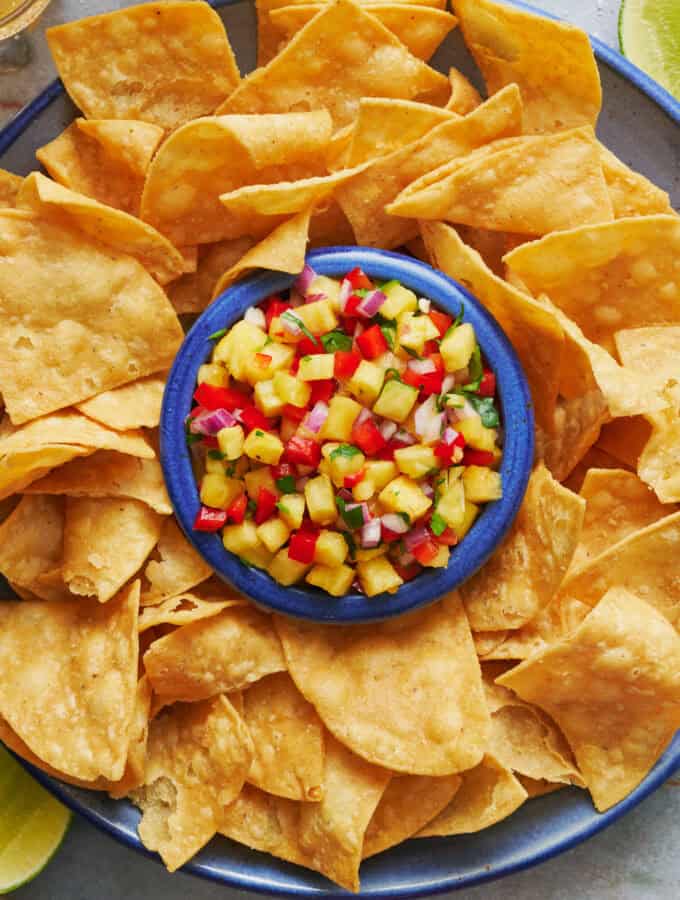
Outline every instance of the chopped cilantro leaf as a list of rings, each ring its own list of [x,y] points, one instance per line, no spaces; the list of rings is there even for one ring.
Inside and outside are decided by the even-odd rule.
[[[257,505],[255,501],[251,499],[249,499],[247,504],[245,513],[246,517],[251,518],[254,514],[256,510]]]
[[[447,529],[447,524],[441,515],[436,512],[434,512],[431,518],[430,524],[430,528],[435,536],[439,536]]]
[[[476,344],[472,356],[468,365],[468,369],[471,381],[467,384],[462,386],[461,390],[466,393],[474,393],[479,389],[483,373],[483,367],[481,359],[481,353],[479,344]]]
[[[355,446],[347,444],[341,444],[330,453],[330,459],[333,460],[340,457],[351,458],[362,452]]]
[[[264,436],[264,432],[262,430],[258,429],[255,430],[255,434],[257,437],[261,437]]]
[[[491,397],[469,396],[469,402],[480,416],[483,425],[488,428],[494,428],[499,426],[500,422],[499,414]]]
[[[220,340],[227,332],[227,328],[222,329],[218,330],[208,336],[208,340]]]
[[[326,352],[331,353],[338,351],[349,351],[352,347],[352,338],[341,331],[335,330],[321,336],[321,341]]]
[[[215,460],[222,460],[225,458],[223,453],[217,449],[210,449],[207,454],[208,458]]]
[[[409,514],[405,512],[398,512],[397,515],[401,517],[405,522],[405,523],[410,525],[411,523],[411,519]]]
[[[303,333],[303,334],[315,344],[320,345],[319,339],[314,336],[304,324],[300,318],[294,315],[289,309],[282,314],[281,318],[297,326]]]
[[[295,479],[291,474],[280,478],[276,479],[276,486],[283,494],[296,493],[296,486]]]
[[[387,343],[390,350],[394,350],[396,342],[396,334],[397,332],[395,324],[381,324],[379,327]]]

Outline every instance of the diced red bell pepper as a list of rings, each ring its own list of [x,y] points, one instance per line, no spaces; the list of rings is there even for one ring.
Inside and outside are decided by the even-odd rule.
[[[300,529],[291,533],[288,550],[288,555],[290,559],[304,564],[311,564],[314,559],[315,549],[318,538],[318,532],[310,530],[304,530]]]
[[[464,466],[470,465],[485,466],[491,466],[494,461],[494,454],[489,451],[476,450],[467,446],[464,451],[462,462]]]
[[[248,500],[247,495],[243,493],[231,503],[226,512],[227,519],[235,524],[240,524],[244,521]]]
[[[403,537],[403,534],[393,531],[387,527],[383,524],[381,524],[381,538],[383,542],[387,543],[391,543],[395,542],[399,540]]]
[[[219,445],[216,436],[208,435],[203,435],[201,441],[203,446],[209,449],[217,449]]]
[[[438,330],[441,338],[446,332],[453,322],[453,318],[451,316],[434,309],[431,309],[428,315],[435,326]]]
[[[193,529],[197,531],[208,532],[214,532],[219,530],[226,524],[227,518],[227,511],[202,505],[199,510],[193,524]]]
[[[435,445],[434,450],[435,455],[443,462],[447,464],[451,463],[456,448],[465,448],[465,439],[462,434],[458,433],[454,441],[449,444],[442,441]]]
[[[345,488],[350,489],[352,488],[361,482],[365,476],[365,471],[362,467],[358,472],[348,475],[344,476],[343,485]]]
[[[311,383],[311,391],[309,405],[311,408],[318,402],[328,403],[335,392],[336,386],[334,379],[315,381]]]
[[[277,499],[277,495],[266,488],[260,487],[258,494],[257,503],[254,515],[255,525],[260,525],[270,517],[276,508]]]
[[[361,334],[356,340],[356,342],[364,357],[369,360],[375,359],[385,353],[389,348],[386,339],[378,325],[373,325]]]
[[[373,289],[374,286],[372,282],[360,267],[355,267],[343,277],[350,282],[354,290],[361,289]]]
[[[301,357],[296,355],[293,359],[290,366],[290,374],[295,375],[298,373],[300,362]]]
[[[480,396],[487,397],[493,397],[496,390],[496,378],[494,373],[488,369],[484,369],[479,388],[477,392]]]
[[[393,460],[395,451],[410,445],[408,442],[404,442],[393,437],[378,454],[378,458],[382,460]]]
[[[199,385],[194,392],[193,398],[199,405],[208,410],[214,410],[222,408],[232,411],[237,408],[241,408],[248,404],[248,398],[246,394],[233,388],[229,388],[214,386],[204,382]]]
[[[393,563],[393,566],[403,581],[407,582],[413,580],[422,570],[421,565],[415,561],[406,565],[402,565],[398,563]]]
[[[280,463],[271,467],[271,473],[274,480],[275,481],[281,478],[290,476],[297,477],[297,471],[296,467],[289,463],[285,462],[280,462]]]
[[[354,320],[358,317],[357,309],[363,299],[360,295],[353,294],[348,298],[343,311],[343,317],[347,320]],[[352,332],[356,323],[353,321],[349,321],[345,328],[346,331]]]
[[[290,419],[299,424],[305,417],[308,411],[308,407],[298,407],[291,404],[286,404],[283,409],[282,415],[285,417]]]
[[[321,354],[325,352],[323,345],[320,340],[317,339],[313,341],[308,337],[304,336],[296,345],[296,351],[298,356],[300,357],[308,355]]]
[[[240,417],[244,428],[249,432],[256,428],[269,431],[272,427],[272,422],[258,409],[254,406],[247,406],[242,411]]]
[[[366,456],[374,456],[384,449],[387,443],[381,433],[373,419],[369,418],[358,424],[355,423],[352,430],[352,442],[358,446]]]
[[[441,534],[435,537],[435,539],[440,545],[449,546],[455,546],[458,542],[458,537],[453,529],[447,527]]]
[[[412,554],[421,565],[426,565],[436,557],[439,551],[439,544],[432,537],[428,537],[423,542],[419,544],[411,550]]]
[[[321,446],[311,439],[294,435],[286,444],[283,456],[285,461],[294,464],[298,464],[317,467],[320,461],[321,455]]]
[[[423,355],[428,356],[434,353],[438,352],[439,348],[438,340],[432,339],[425,342],[423,350]]]
[[[349,378],[354,374],[360,363],[362,358],[360,354],[356,351],[336,351],[334,355],[334,374],[336,378],[344,379]]]
[[[278,296],[274,295],[268,299],[265,309],[265,316],[267,331],[269,330],[272,320],[281,316],[286,311],[292,308],[292,306],[289,302],[281,300]]]
[[[404,372],[402,376],[404,383],[419,388],[422,396],[428,396],[441,393],[444,376],[443,371],[436,371],[423,374],[419,374],[408,368]]]

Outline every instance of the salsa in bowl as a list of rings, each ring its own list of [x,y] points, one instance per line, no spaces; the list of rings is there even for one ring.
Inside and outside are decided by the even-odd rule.
[[[380,250],[333,248],[311,253],[299,277],[260,273],[226,291],[196,322],[177,357],[166,388],[161,425],[161,456],[170,496],[187,537],[219,574],[256,601],[287,614],[324,621],[365,621],[386,618],[434,601],[474,573],[487,559],[511,523],[523,496],[533,456],[533,423],[528,388],[512,348],[495,321],[464,288],[417,260]]]

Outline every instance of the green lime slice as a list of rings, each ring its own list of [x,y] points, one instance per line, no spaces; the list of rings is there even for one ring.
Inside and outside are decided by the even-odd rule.
[[[622,52],[632,61],[655,79],[680,100],[680,0],[623,0],[619,17],[619,41]]]
[[[71,817],[69,811],[48,793],[0,746],[0,894],[8,893],[34,878],[46,865],[60,844],[67,830]]]

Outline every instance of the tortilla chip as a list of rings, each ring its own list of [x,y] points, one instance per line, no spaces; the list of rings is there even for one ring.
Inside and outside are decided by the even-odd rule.
[[[611,546],[637,531],[657,521],[675,510],[661,503],[635,473],[619,469],[601,469],[593,468],[586,475],[579,493],[586,501],[586,509],[580,541],[572,558],[572,568],[577,568],[590,562]]]
[[[142,459],[113,451],[101,450],[84,459],[76,459],[34,482],[24,490],[28,494],[67,495],[77,497],[124,497],[142,501],[158,513],[167,515],[172,513],[172,507],[166,491],[161,466],[157,459]]]
[[[105,606],[75,602],[0,602],[0,658],[13,661],[11,665],[5,666],[0,684],[0,714],[32,751],[49,765],[70,776],[89,781],[101,775],[114,782],[122,777],[127,757],[137,684],[137,616],[139,585],[136,581]]]
[[[441,10],[425,6],[413,6],[406,3],[372,3],[363,10],[374,17],[398,39],[414,57],[424,60],[430,59],[447,35],[457,24],[455,17]],[[277,52],[281,52],[286,43],[290,40],[316,15],[323,9],[324,4],[309,3],[292,5],[270,10],[269,21],[281,37]]]
[[[452,594],[439,603],[424,610],[386,622],[357,626],[327,626],[275,617],[276,626],[284,648],[288,669],[301,692],[315,707],[327,728],[340,740],[368,761],[408,774],[449,775],[470,767],[480,760],[488,737],[489,719],[483,703],[479,666],[464,611],[458,595]]]
[[[144,665],[155,693],[169,700],[194,701],[245,688],[267,675],[286,670],[280,644],[269,617],[250,607],[235,607],[224,611],[218,615],[183,626],[154,642],[144,656]]]
[[[144,571],[144,586],[141,599],[142,605],[152,605],[189,590],[207,579],[213,571],[202,557],[186,539],[174,519],[165,520],[162,532],[152,559],[148,563]]]
[[[314,709],[299,692],[286,671],[264,677],[243,693],[244,708],[243,717],[253,740],[254,756],[248,776],[249,782],[271,794],[295,800],[318,801],[324,796],[324,747],[323,726]]]
[[[485,664],[491,661],[502,661],[526,659],[544,648],[562,635],[562,625],[559,606],[553,598],[549,604],[542,609],[534,619],[519,629],[508,631],[502,641],[495,643],[484,655],[482,660]],[[497,636],[499,632],[487,632],[480,634]]]
[[[268,853],[278,858],[305,866],[306,855],[299,846],[298,833],[299,803],[274,796],[246,783],[236,800],[226,807],[219,832],[227,837],[253,849]]]
[[[450,68],[448,76],[451,88],[451,95],[446,105],[446,109],[453,111],[460,115],[467,115],[480,105],[483,101],[478,91],[461,72],[454,68]]]
[[[614,340],[618,357],[624,367],[653,378],[660,388],[670,386],[673,390],[680,381],[680,326],[665,325],[626,329],[614,333]]]
[[[508,635],[508,630],[501,630],[497,631],[472,632],[473,641],[477,655],[480,659],[490,654],[494,649],[502,644]]]
[[[501,545],[479,572],[461,586],[460,591],[471,628],[477,631],[493,631],[518,628],[533,619],[550,600],[565,575],[579,540],[586,507],[585,501],[556,482],[544,466],[540,464],[532,473],[521,508],[508,534]]]
[[[213,289],[213,300],[222,293],[233,283],[246,274],[255,269],[263,269],[286,272],[292,274],[302,271],[304,265],[310,225],[311,206],[280,224],[271,233],[250,249],[219,278]]]
[[[164,130],[153,124],[130,120],[87,120],[78,118],[55,139],[37,150],[36,157],[54,180],[65,187],[132,215],[138,215],[145,175],[153,155],[164,136]]]
[[[549,782],[543,779],[534,779],[521,775],[517,775],[518,779],[528,795],[528,798],[531,799],[549,794],[568,786],[561,783],[555,783]]]
[[[251,73],[218,109],[217,113],[285,113],[300,109],[328,109],[337,130],[356,118],[360,97],[374,96],[444,101],[448,96],[448,83],[445,77],[412,55],[386,27],[349,0],[338,0],[322,9],[267,66]],[[352,35],[352,41],[346,40],[347,35]]]
[[[661,502],[666,504],[680,502],[680,420],[676,414],[655,422],[650,439],[643,449],[638,462],[638,474],[654,491]]]
[[[680,661],[680,638],[660,613],[644,601],[621,588],[609,590],[574,633],[500,677],[499,682],[515,691],[524,699],[542,707],[555,719],[569,742],[597,809],[604,811],[625,797],[648,773],[672,738],[680,723],[680,689],[676,678]]]
[[[248,605],[248,599],[228,590],[224,585],[224,590],[219,593],[215,592],[214,596],[205,597],[195,592],[182,593],[175,597],[168,598],[157,605],[141,607],[139,621],[139,630],[140,634],[159,625],[181,626],[187,624],[219,614],[222,610],[234,606]]]
[[[203,847],[216,833],[222,822],[224,806],[232,802],[241,791],[252,757],[252,741],[240,716],[225,697],[220,696],[200,703],[177,704],[151,721],[149,731],[144,785],[131,793],[131,800],[142,809],[143,815],[138,827],[139,836],[147,849],[157,851],[170,871],[175,871]]]
[[[623,327],[632,328],[643,326],[680,323],[680,274],[675,263],[680,250],[680,219],[674,216],[654,215],[619,220],[609,223],[578,228],[523,245],[506,256],[504,260],[511,271],[520,277],[534,296],[543,293],[580,327],[587,338],[614,354],[614,334]]]
[[[392,777],[370,821],[365,834],[362,855],[363,860],[400,843],[416,834],[440,813],[452,800],[462,783],[462,778],[458,775],[435,778],[428,776],[403,775]]]
[[[139,427],[154,428],[159,424],[161,406],[167,373],[150,376],[97,395],[77,405],[78,409],[87,416],[111,428],[122,431]]]
[[[240,260],[255,243],[252,238],[239,238],[199,246],[196,273],[186,274],[176,281],[167,286],[167,294],[177,313],[199,313],[208,306],[212,299],[215,287],[220,277]]]
[[[190,119],[209,114],[239,84],[239,73],[221,18],[206,4],[173,0],[173,2],[149,3],[83,19],[47,29],[46,36],[56,67],[68,93],[88,119],[138,119],[171,131]]]
[[[163,519],[145,504],[135,500],[119,498],[69,498],[66,502],[66,509],[64,529],[63,579],[73,594],[95,596],[100,603],[106,603],[132,577],[136,574],[158,540]]]
[[[184,337],[176,315],[161,288],[135,259],[89,242],[85,237],[35,219],[23,211],[0,212],[0,295],[4,298],[0,312],[0,390],[12,422],[18,424],[88,398],[93,395],[168,367]],[[50,377],[41,381],[40,392],[33,389],[37,370],[49,370]]]
[[[543,461],[557,481],[563,481],[598,439],[602,425],[610,419],[609,410],[604,396],[599,389],[595,389],[584,395],[568,400],[560,397],[555,410],[552,426],[549,430],[539,426],[536,431],[536,458]]]
[[[64,519],[63,501],[59,498],[44,496],[24,497],[0,527],[0,572],[11,582],[46,600],[53,599],[67,599],[68,592],[63,584],[55,589],[40,583],[39,577],[61,566],[63,541]]]
[[[191,122],[174,132],[164,143],[151,164],[142,197],[141,217],[178,245],[208,243],[241,236],[241,223],[237,221],[233,229],[229,214],[219,200],[221,194],[252,184],[265,184],[302,179],[326,173],[323,155],[331,133],[331,120],[326,110],[266,116],[248,115],[210,117]]]
[[[14,208],[16,205],[16,198],[23,181],[23,177],[0,168],[0,208]]]
[[[587,33],[578,28],[546,17],[485,0],[453,0],[453,8],[459,19],[465,40],[483,75],[490,95],[511,83],[516,83],[521,90],[524,103],[523,132],[528,133],[552,132],[585,124],[595,125],[601,106],[602,95],[598,69]]]
[[[674,214],[673,208],[670,203],[669,195],[642,175],[629,168],[601,143],[600,154],[603,172],[612,203],[615,218],[660,214]]]
[[[417,234],[417,223],[386,212],[386,207],[411,183],[445,163],[460,157],[466,158],[474,149],[498,138],[519,133],[521,118],[521,101],[517,88],[513,86],[464,117],[456,117],[452,114],[417,140],[375,160],[366,170],[338,188],[336,197],[351,223],[359,244],[387,248],[396,247]]]
[[[621,463],[608,453],[595,446],[590,448],[570,474],[562,483],[566,487],[570,490],[576,493],[580,493],[585,477],[590,469],[622,469]]]
[[[503,148],[483,147],[444,167],[439,180],[435,181],[433,175],[409,185],[386,209],[392,215],[432,220],[443,219],[475,227],[512,232],[534,236],[593,223],[608,222],[613,218],[611,203],[602,172],[597,141],[591,128],[585,127],[555,134],[524,137]],[[546,204],[545,197],[561,196],[563,202]]]
[[[551,312],[491,272],[477,252],[463,242],[454,229],[443,223],[421,222],[420,230],[428,252],[435,267],[465,285],[484,305],[498,321],[516,350],[526,373],[532,395],[537,423],[547,430],[552,430],[558,389],[560,365],[564,341],[562,328]]]
[[[478,765],[462,774],[462,784],[450,804],[432,821],[419,832],[416,837],[446,836],[478,832],[506,818],[522,805],[527,798],[527,793],[512,772],[498,761],[488,752]]]

